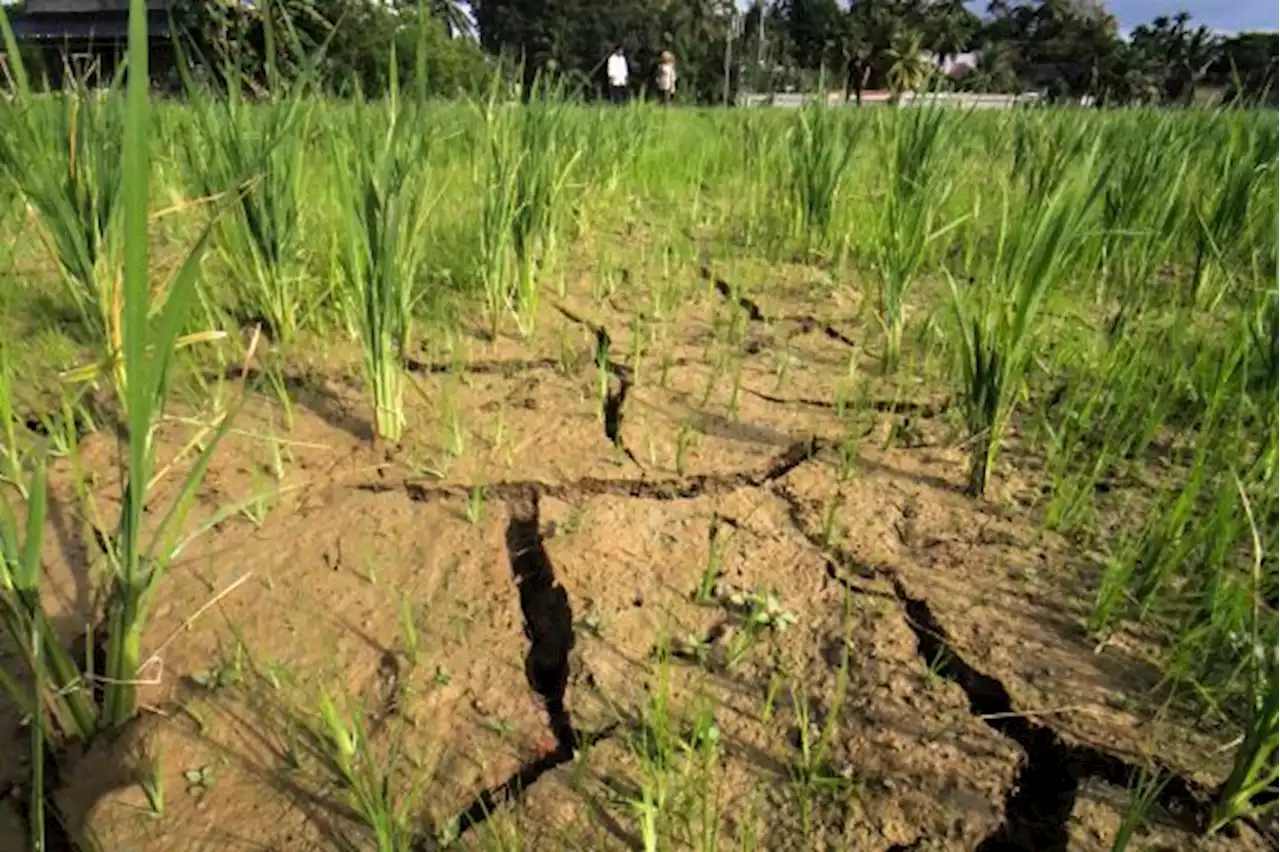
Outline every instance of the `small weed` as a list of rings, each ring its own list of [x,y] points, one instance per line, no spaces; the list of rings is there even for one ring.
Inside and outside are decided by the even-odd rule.
[[[728,536],[723,534],[718,515],[713,513],[708,526],[708,549],[705,563],[694,597],[695,602],[701,604],[711,603],[716,584],[721,573],[723,558]]]
[[[152,815],[157,818],[163,817],[165,810],[164,785],[161,769],[162,760],[160,755],[153,745],[148,745],[141,756],[138,779],[148,803],[148,807]]]
[[[433,679],[436,684],[442,686],[447,686],[452,683],[453,676],[450,670],[446,667],[442,665],[436,665]]]
[[[675,464],[677,476],[684,476],[687,453],[696,440],[696,433],[691,424],[684,422],[681,426],[677,435]]]
[[[215,776],[213,767],[208,765],[195,769],[184,770],[183,776],[186,786],[186,793],[191,796],[198,797],[202,795],[215,784]]]
[[[465,512],[468,522],[474,525],[479,523],[483,517],[485,501],[485,486],[476,484],[469,489]]]
[[[416,666],[419,660],[420,643],[413,606],[409,596],[405,595],[401,598],[400,607],[400,620],[406,658],[411,668]]]

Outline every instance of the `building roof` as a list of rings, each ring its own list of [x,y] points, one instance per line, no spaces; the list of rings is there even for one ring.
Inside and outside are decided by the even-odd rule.
[[[92,13],[68,12],[34,14],[28,12],[10,16],[10,22],[16,39],[20,41],[59,41],[63,40],[86,41],[111,41],[127,39],[128,31],[128,14],[108,12]],[[151,40],[168,39],[170,35],[168,13],[163,11],[151,11],[148,16],[148,35]]]

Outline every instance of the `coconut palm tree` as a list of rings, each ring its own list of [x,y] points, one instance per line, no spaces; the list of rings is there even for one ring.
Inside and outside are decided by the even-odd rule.
[[[925,85],[933,69],[933,63],[923,51],[921,34],[913,30],[903,29],[895,33],[888,49],[885,53],[886,78],[891,94],[891,102],[896,104],[904,91],[917,91]]]

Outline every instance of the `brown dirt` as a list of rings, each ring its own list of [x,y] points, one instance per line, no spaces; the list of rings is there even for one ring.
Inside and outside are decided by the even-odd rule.
[[[398,447],[371,447],[366,404],[351,377],[355,360],[330,352],[295,382],[296,421],[289,431],[267,396],[254,397],[219,450],[197,499],[196,519],[271,489],[265,519],[233,512],[192,541],[174,562],[145,633],[144,715],[124,738],[64,767],[61,806],[112,850],[333,849],[341,836],[365,842],[336,775],[309,738],[321,689],[365,725],[372,751],[398,791],[423,790],[414,809],[426,835],[482,804],[500,806],[470,834],[518,837],[526,848],[642,849],[637,819],[644,721],[665,690],[680,731],[707,707],[721,739],[710,766],[685,756],[673,778],[712,791],[724,848],[752,835],[762,849],[1107,850],[1124,809],[1127,771],[1155,759],[1180,778],[1136,849],[1263,849],[1254,834],[1210,843],[1187,833],[1200,797],[1226,774],[1221,742],[1155,714],[1141,702],[1155,675],[1136,638],[1095,651],[1082,630],[1084,555],[1037,529],[1029,513],[963,498],[964,454],[948,443],[944,393],[882,382],[856,358],[854,376],[867,404],[842,422],[834,404],[855,350],[836,321],[808,316],[780,295],[745,322],[732,358],[710,331],[734,320],[708,280],[685,309],[644,331],[631,328],[629,314],[580,296],[543,312],[534,341],[456,342],[453,353],[425,353],[415,370],[408,439]],[[54,512],[45,551],[51,605],[69,636],[89,617],[95,551],[65,462],[53,474]],[[834,735],[821,768],[829,780],[805,826],[796,778],[800,716],[807,706],[818,731],[834,713]],[[752,636],[723,600],[733,588],[768,590],[797,621],[789,630]],[[81,447],[101,514],[112,518],[116,447],[99,433]],[[579,753],[556,766],[565,735],[547,720],[560,655],[569,659],[564,701]],[[166,790],[164,817],[154,818],[131,775],[143,753],[156,761]],[[719,604],[694,603],[714,524],[722,547]],[[175,420],[160,431],[162,458],[177,456],[197,428]],[[540,766],[517,806],[479,797]],[[857,465],[841,482],[835,444],[856,437]],[[0,846],[20,837],[14,807],[0,809]],[[0,782],[21,783],[23,763],[7,758]],[[406,608],[417,626],[416,660],[401,621]],[[22,756],[23,731],[10,719],[3,733]],[[836,707],[843,649],[849,660],[844,702]],[[176,473],[158,488],[157,507],[176,493]],[[616,404],[615,440],[606,437],[608,400]],[[203,786],[187,778],[207,766],[213,779]],[[278,483],[270,470],[278,453],[287,472]],[[486,485],[479,517],[466,505]],[[542,495],[531,521],[529,485]],[[637,365],[633,334],[648,342]],[[605,352],[592,325],[609,330]]]

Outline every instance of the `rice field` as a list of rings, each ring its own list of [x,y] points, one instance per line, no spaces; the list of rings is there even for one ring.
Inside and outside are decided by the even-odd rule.
[[[483,849],[1212,850],[1276,848],[1278,463],[1277,138],[1274,114],[1204,111],[694,110],[576,104],[550,84],[519,105],[498,86],[476,103],[430,102],[407,90],[367,103],[324,101],[300,86],[257,99],[150,100],[141,75],[116,92],[17,97],[0,108],[0,707],[0,847],[55,849]]]

